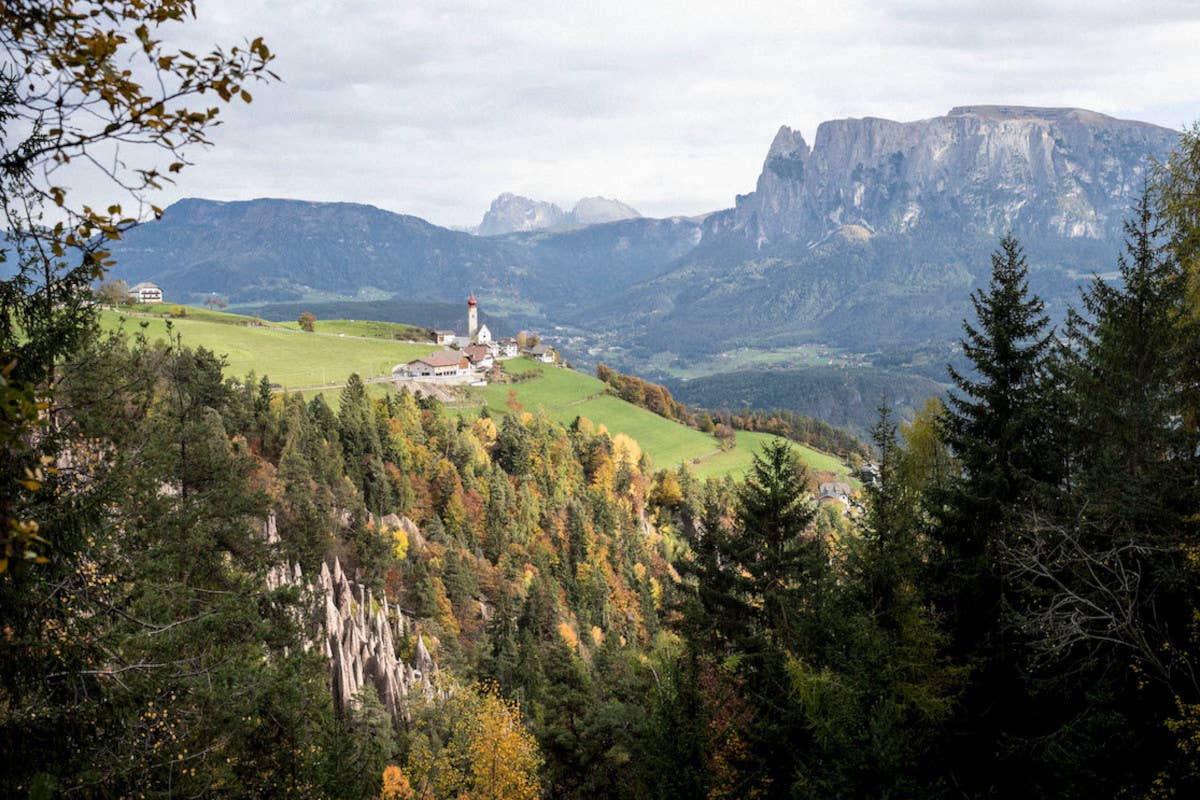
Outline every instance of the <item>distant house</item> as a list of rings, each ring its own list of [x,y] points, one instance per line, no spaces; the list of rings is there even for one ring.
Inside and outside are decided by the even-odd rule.
[[[163,296],[162,291],[157,285],[147,282],[141,282],[129,289],[129,296],[135,303],[144,304],[153,304],[163,302]]]
[[[434,331],[436,343],[439,345],[449,345],[455,343],[456,337],[457,339],[455,332],[451,330],[439,330]]]
[[[492,342],[495,348],[494,353],[496,358],[503,359],[515,357],[519,355],[519,347],[515,338],[506,338]]]
[[[853,488],[848,484],[839,482],[827,482],[819,485],[817,499],[818,503],[825,504],[829,504],[834,503],[839,504],[848,509],[850,505],[850,496]]]
[[[866,462],[860,467],[857,474],[860,479],[865,483],[871,486],[877,486],[880,482],[880,469],[878,464],[870,462]]]
[[[543,344],[539,344],[526,350],[527,355],[544,363],[555,363],[555,353],[553,349]]]
[[[478,369],[485,370],[491,367],[493,363],[493,356],[490,348],[482,344],[475,344],[464,348],[463,353],[468,359],[473,367]]]
[[[472,372],[470,362],[467,358],[458,352],[448,351],[439,351],[425,357],[417,359],[402,365],[397,365],[393,370],[393,376],[398,378],[437,379],[469,378]]]

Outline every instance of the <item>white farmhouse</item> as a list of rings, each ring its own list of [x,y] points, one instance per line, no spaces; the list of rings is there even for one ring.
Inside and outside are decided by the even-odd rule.
[[[152,283],[146,282],[140,282],[128,290],[129,296],[135,303],[144,304],[153,304],[163,302],[163,296],[162,291],[159,287]]]

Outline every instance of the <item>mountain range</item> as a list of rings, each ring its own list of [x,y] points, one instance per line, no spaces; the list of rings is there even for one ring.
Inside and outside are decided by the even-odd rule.
[[[473,289],[484,304],[513,322],[555,332],[564,350],[581,362],[602,360],[645,376],[666,378],[718,372],[716,356],[740,352],[783,352],[818,345],[838,357],[913,372],[951,357],[971,291],[984,281],[998,237],[1010,230],[1021,239],[1031,265],[1031,283],[1059,316],[1088,276],[1114,269],[1124,219],[1149,177],[1153,159],[1166,159],[1179,138],[1173,130],[1078,109],[966,105],[931,119],[903,123],[874,118],[833,120],[819,125],[811,146],[798,131],[782,126],[771,143],[753,192],[737,196],[733,207],[696,218],[645,219],[620,202],[586,197],[569,213],[554,205],[505,193],[494,201],[475,235],[364,205],[267,199],[235,202],[184,200],[170,206],[160,220],[136,227],[115,249],[118,278],[157,281],[168,296],[190,301],[215,292],[238,304],[393,298],[406,301],[459,302]]]
[[[641,216],[636,210],[618,200],[596,196],[581,198],[570,212],[565,212],[553,203],[535,200],[510,193],[503,193],[494,200],[475,232],[482,236],[491,236],[515,232],[584,226],[637,218]]]

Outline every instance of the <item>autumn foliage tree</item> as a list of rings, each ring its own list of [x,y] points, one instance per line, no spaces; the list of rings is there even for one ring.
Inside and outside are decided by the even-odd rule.
[[[421,736],[409,759],[409,769],[422,795],[437,798],[469,797],[473,800],[533,800],[541,795],[538,774],[540,759],[536,743],[524,724],[518,704],[501,696],[496,685],[483,685],[462,690],[449,701],[441,716],[449,721],[441,747],[437,748],[434,742],[439,737]]]
[[[188,165],[192,149],[210,144],[209,133],[219,122],[220,106],[209,99],[250,102],[249,84],[276,78],[269,68],[273,55],[261,39],[196,54],[169,45],[163,31],[196,15],[194,0],[13,0],[0,6],[0,48],[4,53],[0,79],[0,197],[5,226],[0,265],[0,367],[4,367],[3,457],[0,461],[0,543],[34,557],[47,545],[30,510],[40,492],[54,485],[52,472],[36,475],[61,443],[56,437],[42,437],[39,448],[17,447],[31,429],[59,424],[52,399],[62,360],[85,345],[93,333],[94,308],[89,287],[114,264],[105,247],[143,217],[162,213],[151,197]],[[110,193],[102,202],[83,197],[71,186],[86,177],[99,177]],[[33,407],[17,400],[32,390],[40,395]]]

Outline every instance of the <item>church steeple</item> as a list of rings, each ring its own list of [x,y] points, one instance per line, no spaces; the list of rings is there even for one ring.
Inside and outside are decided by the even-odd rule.
[[[478,303],[472,291],[468,301],[468,339],[474,344],[479,329],[478,320]]]

